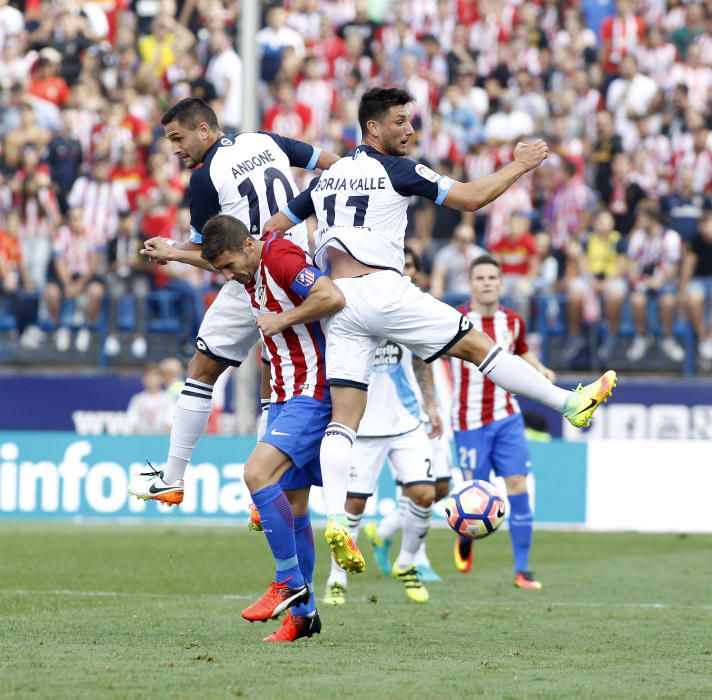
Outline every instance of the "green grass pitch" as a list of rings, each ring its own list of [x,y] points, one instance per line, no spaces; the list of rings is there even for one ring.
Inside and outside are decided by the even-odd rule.
[[[452,534],[443,528],[431,532],[429,547],[433,564],[446,580],[430,586],[430,604],[410,604],[398,584],[379,573],[370,557],[365,575],[351,579],[347,606],[322,610],[323,634],[294,644],[272,645],[260,642],[277,624],[246,623],[239,612],[264,590],[273,573],[263,537],[240,527],[165,527],[158,525],[93,525],[0,523],[0,698],[180,698],[206,700],[217,698],[299,699],[488,697],[493,698],[712,698],[712,536],[536,532],[531,564],[546,587],[538,593],[513,588],[509,539],[505,531],[477,544],[475,568],[464,576],[451,563]],[[317,592],[322,593],[329,552],[318,531]]]

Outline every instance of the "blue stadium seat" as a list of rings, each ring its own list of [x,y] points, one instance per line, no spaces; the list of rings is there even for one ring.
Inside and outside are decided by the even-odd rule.
[[[149,293],[147,300],[148,311],[147,318],[147,332],[156,334],[161,333],[180,333],[182,326],[183,310],[179,295],[167,290],[157,290]]]

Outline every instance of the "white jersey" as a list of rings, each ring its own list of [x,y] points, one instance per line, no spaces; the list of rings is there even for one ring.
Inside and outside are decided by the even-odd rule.
[[[191,218],[190,241],[202,245],[202,229],[207,220],[216,214],[228,214],[242,221],[254,237],[260,238],[264,223],[299,192],[291,171],[291,166],[309,169],[315,168],[321,150],[295,140],[268,133],[257,132],[221,136],[206,154],[202,165],[193,172],[189,186]],[[291,228],[286,236],[304,250],[308,250],[306,225]]]
[[[368,394],[366,410],[359,427],[358,437],[394,437],[414,430],[421,425],[422,419],[420,392],[413,369],[413,356],[410,350],[396,343],[384,340],[377,346],[375,359],[369,380]]]
[[[453,407],[451,415],[452,424],[454,431],[474,430],[490,423],[520,412],[518,403],[512,394],[497,386],[482,374],[475,365],[452,357],[453,391]],[[474,311],[468,304],[458,309],[471,321],[474,328],[485,333],[507,352],[518,355],[528,353],[528,347],[525,340],[525,324],[521,317],[515,312],[505,307],[500,307],[493,316],[485,317]]]
[[[376,268],[393,270],[401,274],[404,264],[403,250],[409,200],[412,195],[421,196],[441,205],[454,182],[451,178],[440,175],[423,165],[404,157],[385,155],[367,145],[361,145],[321,174],[306,190],[281,211],[298,225],[312,214],[317,216],[316,249],[315,261],[322,270],[328,270],[327,248],[334,247],[341,249],[360,262]]]

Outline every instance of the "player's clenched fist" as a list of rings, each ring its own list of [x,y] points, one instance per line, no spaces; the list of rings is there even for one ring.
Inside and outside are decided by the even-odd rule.
[[[534,169],[542,163],[548,156],[548,147],[545,141],[538,139],[530,143],[519,142],[515,148],[514,153],[515,160],[526,167],[527,171]]]
[[[256,322],[257,326],[265,337],[270,337],[282,332],[286,327],[280,317],[282,314],[272,313],[260,315]]]

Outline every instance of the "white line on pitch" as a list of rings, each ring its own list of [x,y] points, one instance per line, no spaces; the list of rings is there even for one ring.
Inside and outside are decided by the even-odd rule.
[[[520,606],[533,607],[534,605],[567,608],[593,608],[659,610],[678,610],[703,611],[712,610],[712,604],[694,605],[669,604],[665,603],[619,603],[580,601],[550,601],[544,600],[534,601],[530,599],[524,601],[506,601],[480,600],[465,607],[473,607],[483,606],[498,607],[509,607]],[[44,590],[15,589],[0,589],[0,595],[51,595],[75,597],[128,597],[164,599],[182,599],[191,598],[221,600],[250,600],[256,597],[258,593],[250,594],[166,594],[146,592],[86,591],[64,589]],[[357,596],[354,600],[360,602],[366,602],[367,598],[363,596]]]

